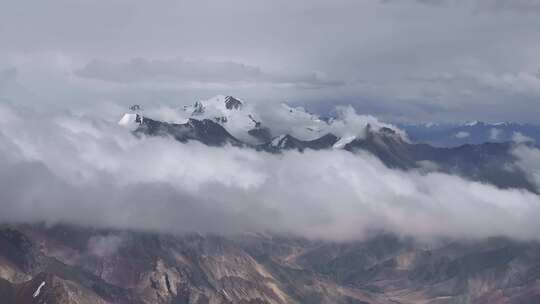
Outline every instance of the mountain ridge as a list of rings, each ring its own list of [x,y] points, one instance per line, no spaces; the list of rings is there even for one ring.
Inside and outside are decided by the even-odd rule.
[[[465,144],[453,147],[443,147],[433,146],[427,143],[416,143],[403,136],[400,131],[384,125],[375,126],[368,122],[358,130],[346,131],[353,135],[340,137],[330,131],[308,140],[298,138],[288,133],[271,137],[272,126],[266,126],[262,121],[253,119],[253,114],[249,113],[240,117],[252,119],[253,128],[248,130],[246,134],[255,130],[266,130],[264,136],[259,136],[259,142],[245,142],[231,134],[225,126],[233,123],[237,114],[207,118],[208,102],[196,102],[193,110],[195,114],[184,123],[170,123],[148,118],[139,113],[125,114],[119,123],[123,125],[136,125],[133,133],[139,136],[170,136],[179,142],[197,141],[210,146],[220,146],[229,145],[273,153],[281,153],[291,150],[302,151],[311,150],[329,150],[340,149],[354,153],[371,153],[388,167],[404,170],[425,170],[428,163],[434,165],[428,170],[458,175],[471,180],[489,183],[502,188],[523,188],[535,193],[539,191],[528,179],[526,173],[512,164],[518,160],[512,151],[522,143],[501,142],[474,144]],[[226,113],[242,111],[245,103],[233,97],[219,96],[211,100],[217,108],[225,109]],[[314,115],[308,119],[318,121]],[[296,111],[291,108],[285,108],[289,111]],[[228,109],[226,102],[231,102]],[[322,125],[331,123],[323,122]],[[512,170],[507,169],[513,166]]]

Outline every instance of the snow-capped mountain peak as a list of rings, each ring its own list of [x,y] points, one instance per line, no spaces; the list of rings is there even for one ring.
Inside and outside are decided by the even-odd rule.
[[[138,114],[130,113],[125,113],[119,121],[118,124],[124,126],[130,125],[131,123],[135,123],[137,115]]]
[[[241,110],[244,104],[240,99],[231,96],[218,95],[207,100],[201,100],[197,101],[192,105],[184,106],[184,111],[189,112],[193,115],[202,115],[208,111],[213,112],[219,112],[220,114],[224,114],[232,111]]]
[[[346,137],[341,137],[333,146],[334,149],[343,149],[346,145],[350,143],[356,139],[356,136],[344,136]]]
[[[196,102],[192,105],[184,106],[183,110],[189,118],[198,119],[210,119],[220,124],[230,133],[238,139],[248,142],[256,142],[257,138],[249,133],[251,131],[262,127],[261,122],[251,106],[243,101],[233,96],[218,95],[207,100],[201,100]]]
[[[130,111],[130,112],[124,114],[118,122],[118,125],[131,129],[136,129],[142,122],[143,118],[141,114],[140,114],[142,110],[142,107],[138,105],[133,105],[129,107]]]
[[[243,104],[240,100],[231,96],[227,96],[225,99],[224,104],[225,102],[225,107],[230,110],[236,110],[241,109],[241,108]]]
[[[232,96],[218,95],[206,100],[200,100],[175,110],[177,114],[173,115],[166,111],[155,111],[159,114],[168,113],[168,117],[179,116],[174,119],[162,119],[167,122],[184,124],[192,120],[209,120],[222,126],[227,132],[240,141],[252,145],[269,143],[273,139],[277,140],[275,136],[282,134],[290,135],[290,139],[282,138],[278,141],[297,142],[307,142],[316,140],[330,134],[339,139],[335,144],[335,148],[342,148],[349,143],[357,139],[365,138],[369,127],[369,132],[378,132],[386,127],[394,131],[394,135],[407,139],[406,133],[391,125],[380,122],[377,118],[367,115],[358,115],[351,106],[338,108],[337,116],[325,120],[318,115],[307,111],[302,107],[293,107],[283,103],[279,105],[254,105]],[[120,121],[120,125],[136,128],[142,122],[143,116],[138,114],[139,110],[132,110],[132,113],[125,114]]]
[[[287,135],[281,135],[279,136],[274,138],[271,142],[271,146],[277,148],[282,148],[285,146],[287,139]]]
[[[484,124],[483,123],[477,120],[473,120],[475,121],[471,121],[463,123],[463,126],[472,127],[480,125]]]

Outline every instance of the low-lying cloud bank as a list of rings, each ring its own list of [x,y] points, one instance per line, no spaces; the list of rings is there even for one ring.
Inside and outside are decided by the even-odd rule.
[[[540,196],[523,190],[504,190],[445,174],[410,172],[389,169],[369,154],[352,154],[345,151],[291,152],[275,155],[232,147],[214,148],[195,143],[181,144],[168,138],[136,138],[114,123],[91,117],[80,117],[67,113],[45,115],[0,103],[0,218],[0,222],[64,222],[95,226],[165,231],[173,233],[191,231],[222,233],[273,231],[338,240],[360,238],[370,231],[380,229],[417,237],[459,237],[476,238],[501,235],[523,239],[540,239]],[[521,158],[525,162],[538,162],[539,150],[525,150],[529,158]],[[538,168],[538,163],[524,167]]]

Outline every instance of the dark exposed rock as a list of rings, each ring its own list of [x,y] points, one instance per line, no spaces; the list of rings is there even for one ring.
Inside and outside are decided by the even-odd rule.
[[[350,152],[367,151],[374,155],[390,168],[409,169],[421,168],[424,163],[428,162],[434,165],[436,171],[457,174],[470,180],[486,182],[502,188],[524,188],[537,193],[536,187],[527,179],[526,173],[517,168],[508,171],[508,167],[515,162],[516,158],[512,153],[514,146],[510,143],[486,143],[478,145],[465,145],[452,148],[443,148],[435,147],[425,144],[418,144],[406,142],[394,133],[384,132],[368,132],[366,138],[357,138],[343,147]]]
[[[264,127],[258,127],[248,131],[248,134],[259,140],[259,141],[264,143],[268,142],[273,138],[269,129]]]
[[[213,121],[206,119],[202,120],[190,119],[186,124],[176,124],[163,122],[144,117],[139,127],[135,130],[135,134],[143,134],[153,136],[171,136],[175,139],[181,142],[186,142],[192,140],[198,141],[210,146],[222,146],[226,144],[238,145],[239,146],[243,144],[230,134],[219,124]]]
[[[225,105],[227,109],[240,109],[242,106],[242,102],[239,100],[231,96],[226,96],[225,101]]]

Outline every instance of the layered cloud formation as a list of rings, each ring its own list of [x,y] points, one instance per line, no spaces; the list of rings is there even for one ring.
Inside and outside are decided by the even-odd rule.
[[[248,84],[264,83],[312,87],[337,86],[344,85],[344,81],[327,79],[325,75],[320,73],[267,72],[258,67],[235,62],[216,62],[187,60],[180,58],[169,60],[147,60],[143,58],[135,58],[128,62],[120,63],[112,63],[98,60],[94,60],[75,72],[79,77],[122,83],[158,82],[162,81],[167,82],[176,81],[196,83],[241,83]]]
[[[445,174],[390,170],[372,156],[364,153],[354,154],[342,150],[292,152],[276,155],[234,147],[212,148],[195,142],[182,144],[168,138],[137,138],[116,124],[91,115],[81,116],[62,111],[44,114],[25,108],[0,104],[0,222],[64,222],[91,226],[164,231],[175,233],[192,231],[216,233],[233,233],[270,231],[337,240],[360,238],[372,231],[383,230],[420,238],[449,237],[476,238],[499,235],[525,239],[540,239],[540,196],[523,190],[504,190]],[[539,150],[522,147],[518,153],[525,169],[530,170],[531,178],[538,181]],[[115,240],[95,240],[96,251],[101,253],[101,245]]]

